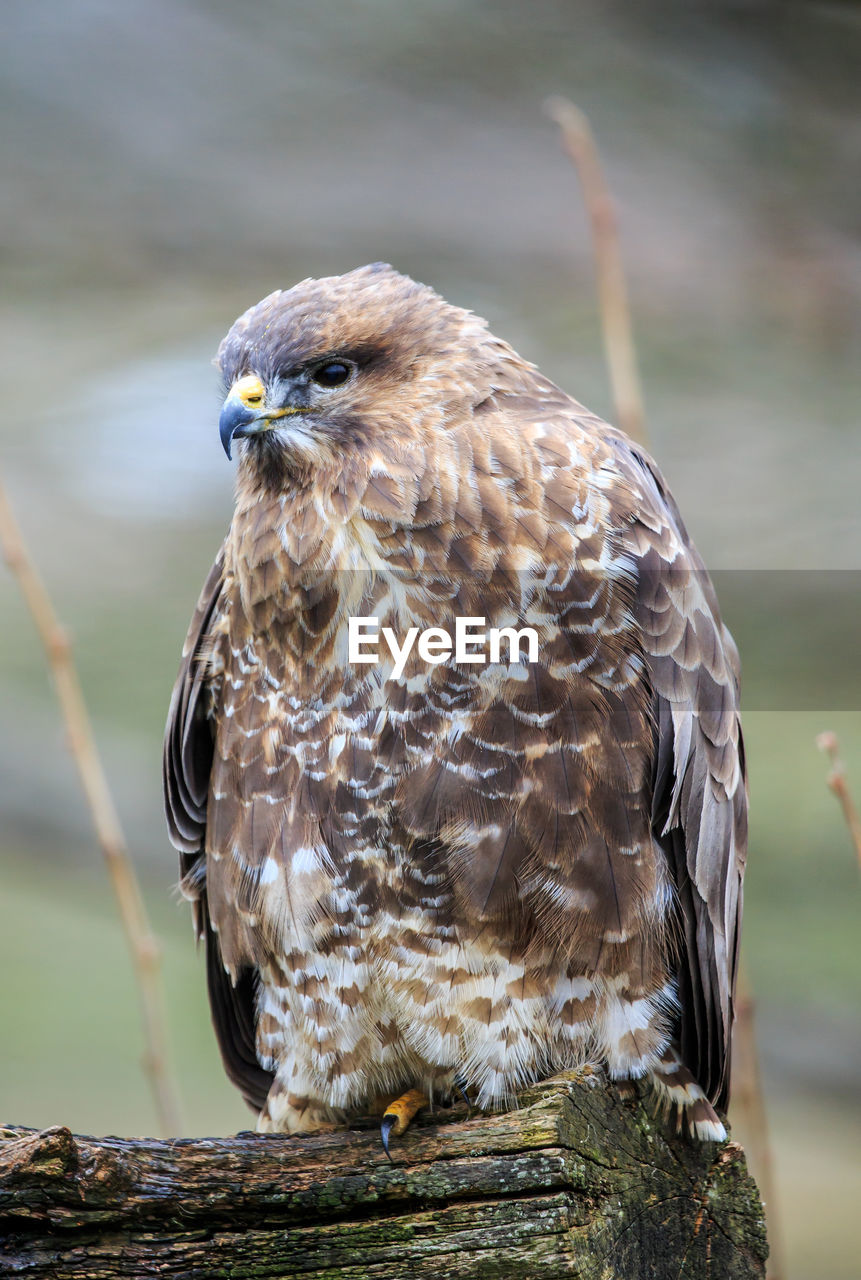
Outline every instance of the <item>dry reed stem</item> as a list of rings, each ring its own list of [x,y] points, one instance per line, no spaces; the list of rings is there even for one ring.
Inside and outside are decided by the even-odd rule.
[[[839,800],[854,845],[859,867],[861,870],[861,820],[849,790],[844,763],[839,754],[839,744],[836,734],[830,730],[817,735],[816,743],[820,750],[828,755],[832,768],[826,783]]]
[[[733,1108],[743,1113],[750,1138],[749,1148],[754,1174],[759,1184],[768,1223],[769,1253],[766,1280],[781,1280],[785,1273],[773,1157],[760,1073],[754,1015],[755,1003],[744,967],[739,972],[735,1005],[736,1018],[733,1033]]]
[[[626,281],[621,255],[616,217],[589,121],[582,111],[564,97],[553,97],[546,102],[545,111],[560,127],[564,146],[580,178],[586,210],[590,220],[604,343],[618,425],[634,440],[646,444],[646,436],[642,391],[637,367]]]
[[[25,545],[5,490],[0,482],[0,546],[12,574],[16,577],[46,652],[66,728],[68,744],[76,764],[100,844],[109,871],[131,955],[140,994],[146,1049],[143,1065],[152,1085],[160,1126],[166,1136],[180,1132],[178,1096],[168,1062],[166,1023],[160,979],[160,951],[151,929],[126,842],[99,757],[68,638],[57,619],[51,600]]]

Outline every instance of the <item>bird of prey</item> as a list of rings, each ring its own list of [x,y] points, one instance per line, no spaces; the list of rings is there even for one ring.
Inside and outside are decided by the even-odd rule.
[[[591,1063],[620,1083],[644,1077],[695,1138],[722,1140],[745,858],[747,801],[738,707],[738,659],[706,572],[656,464],[641,448],[565,394],[474,316],[382,263],[272,293],[237,320],[217,352],[225,389],[220,441],[239,454],[235,513],[191,622],[169,714],[164,755],[166,811],[198,937],[205,942],[210,1007],[226,1071],[257,1113],[261,1131],[310,1133],[380,1109],[385,1147],[426,1100],[467,1091],[482,1108],[509,1104],[520,1086]],[[535,651],[446,647],[445,636],[478,619],[503,634],[534,631]],[[401,663],[380,643],[376,662],[351,660],[350,632],[357,619],[400,644]],[[407,634],[430,636],[404,654]]]

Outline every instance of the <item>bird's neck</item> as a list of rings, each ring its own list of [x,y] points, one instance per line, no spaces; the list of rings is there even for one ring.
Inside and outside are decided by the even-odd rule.
[[[317,474],[305,484],[292,480],[278,488],[262,483],[254,473],[239,471],[235,512],[225,547],[225,568],[233,587],[234,601],[258,633],[283,623],[296,624],[302,615],[321,612],[349,613],[365,593],[369,579],[388,568],[387,556],[398,539],[391,536],[397,522],[397,512],[383,524],[364,509],[363,498],[369,483],[368,473],[362,476]],[[406,530],[410,513],[405,509],[401,516]]]

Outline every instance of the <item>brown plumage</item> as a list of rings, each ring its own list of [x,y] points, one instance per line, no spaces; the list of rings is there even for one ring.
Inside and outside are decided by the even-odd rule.
[[[206,939],[210,1000],[226,1069],[268,1128],[299,1132],[342,1121],[401,1089],[445,1092],[462,1080],[483,1105],[504,1102],[525,1082],[594,1060],[619,1079],[648,1076],[701,1138],[724,1133],[710,1105],[726,1106],[746,829],[746,798],[738,706],[738,663],[708,578],[655,464],[644,452],[558,389],[471,315],[384,265],[273,293],[239,319],[218,350],[227,396],[220,426],[226,449],[241,439],[235,515],[192,621],[170,710],[165,747],[166,812],[199,936]],[[455,629],[455,617],[484,617],[487,627],[533,627],[539,638],[538,661],[426,662],[414,647],[398,679],[383,645],[378,666],[348,661],[348,619],[372,615],[402,638],[409,627]]]

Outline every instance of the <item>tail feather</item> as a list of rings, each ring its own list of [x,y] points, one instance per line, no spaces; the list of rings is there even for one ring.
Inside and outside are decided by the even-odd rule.
[[[700,1085],[682,1061],[676,1048],[671,1044],[666,1049],[657,1063],[649,1070],[648,1077],[657,1094],[659,1108],[674,1125],[677,1133],[681,1131],[683,1124],[691,1137],[700,1141],[721,1142],[726,1140],[727,1134],[726,1129]]]

